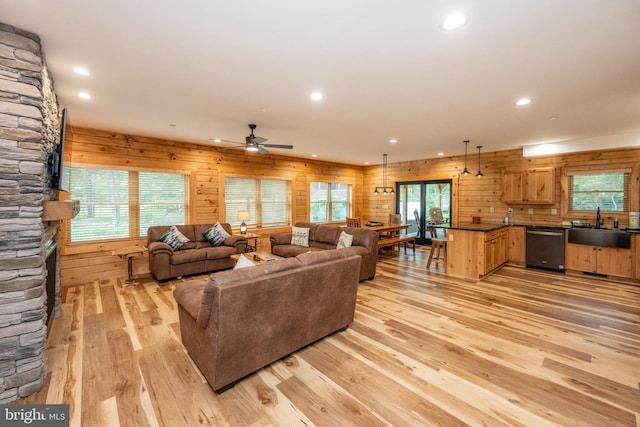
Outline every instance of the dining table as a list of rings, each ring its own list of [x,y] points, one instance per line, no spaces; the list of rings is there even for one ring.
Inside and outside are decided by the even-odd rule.
[[[408,224],[389,224],[385,223],[378,225],[370,225],[364,224],[362,228],[373,230],[377,232],[378,234],[382,236],[395,234],[407,229],[411,226]]]

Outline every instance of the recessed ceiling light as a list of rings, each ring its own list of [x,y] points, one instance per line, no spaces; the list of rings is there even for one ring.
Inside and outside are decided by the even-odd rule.
[[[369,165],[371,163],[367,161],[368,162],[364,162],[365,165]]]
[[[466,24],[468,20],[468,18],[466,14],[462,12],[454,12],[450,14],[442,21],[441,26],[442,29],[448,31],[452,31],[460,28]]]
[[[89,75],[89,71],[86,68],[82,67],[75,67],[73,70],[75,73],[80,75],[87,76]]]
[[[317,91],[313,92],[312,92],[310,96],[310,99],[314,101],[318,101],[323,99],[323,95],[321,92]]]
[[[394,144],[398,142],[398,140],[394,138],[393,138],[388,141],[393,144]]]
[[[78,95],[80,98],[85,99],[91,99],[91,95],[89,93],[85,92],[79,92]]]
[[[168,127],[176,127],[176,125],[172,123],[168,125],[170,126]]]
[[[317,157],[317,154],[312,154],[312,157],[315,158]]]
[[[214,141],[212,142],[221,143],[222,141],[222,140],[218,138],[215,138],[210,140]]]
[[[529,98],[522,98],[518,100],[517,100],[515,104],[518,106],[522,106],[527,105],[531,103],[531,99]]]
[[[444,153],[442,152],[440,152],[436,154],[439,156],[444,156]]]
[[[551,120],[555,120],[559,119],[559,117],[555,115],[553,115],[548,118]]]

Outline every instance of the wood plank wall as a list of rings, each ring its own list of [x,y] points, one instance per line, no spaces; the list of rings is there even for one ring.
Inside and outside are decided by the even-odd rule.
[[[373,195],[374,186],[383,186],[382,165],[358,166],[272,155],[245,154],[242,150],[227,149],[161,139],[126,135],[95,130],[76,128],[73,135],[71,154],[72,164],[168,171],[185,171],[191,173],[191,200],[190,215],[192,223],[210,223],[219,219],[224,205],[222,183],[226,174],[289,177],[293,183],[293,222],[308,221],[308,194],[310,181],[346,182],[353,184],[353,215],[364,220],[388,220],[388,213],[395,213],[396,196]],[[528,158],[522,158],[522,149],[481,153],[481,167],[484,177],[459,176],[464,167],[464,155],[393,163],[393,153],[389,154],[387,186],[395,186],[396,181],[411,181],[435,179],[453,179],[453,199],[452,214],[455,222],[470,222],[472,216],[480,216],[482,222],[491,223],[501,222],[509,206],[515,208],[511,218],[513,223],[558,225],[563,221],[576,218],[562,216],[562,178],[564,169],[577,167],[589,170],[605,167],[632,169],[632,210],[640,211],[640,148],[633,148]],[[61,272],[62,286],[68,286],[115,275],[126,276],[126,261],[110,255],[111,249],[147,243],[144,238],[95,243],[64,245]],[[506,205],[501,200],[503,171],[548,166],[555,167],[554,205]],[[269,247],[269,235],[282,230],[249,230],[260,235],[260,248],[267,251]],[[134,260],[134,274],[149,273],[146,257]],[[468,156],[468,168],[475,174],[477,165],[477,153]],[[620,216],[620,227],[628,226],[628,217]]]
[[[567,169],[577,169],[593,171],[603,168],[632,170],[630,186],[631,190],[631,211],[640,211],[640,148],[634,148],[523,158],[521,149],[481,153],[481,167],[484,177],[477,179],[477,154],[468,156],[468,169],[472,171],[472,175],[464,176],[459,174],[464,168],[464,156],[458,156],[393,163],[391,153],[389,156],[387,186],[395,186],[396,182],[427,180],[436,179],[451,179],[453,183],[453,197],[452,216],[454,221],[462,222],[471,222],[471,216],[480,216],[481,222],[498,223],[502,221],[509,207],[515,209],[510,221],[518,224],[559,225],[564,221],[583,219],[593,224],[594,215],[574,215],[564,214],[562,178]],[[502,173],[506,170],[527,169],[537,167],[553,167],[555,171],[554,203],[542,205],[516,204],[506,204],[502,202]],[[389,213],[395,213],[396,196],[374,196],[373,191],[375,186],[382,186],[382,166],[368,166],[364,172],[364,186],[365,196],[364,205],[365,219],[386,220]],[[620,227],[628,226],[628,215],[620,215]],[[614,217],[605,217],[605,225],[610,227]]]
[[[71,144],[71,165],[76,166],[88,166],[176,172],[188,172],[190,176],[190,223],[212,223],[218,220],[224,222],[224,198],[222,185],[225,175],[233,175],[289,178],[292,182],[293,223],[309,220],[309,181],[345,182],[351,184],[354,192],[353,204],[355,215],[362,215],[363,203],[363,167],[274,155],[247,154],[240,149],[223,149],[216,147],[152,138],[126,135],[82,128],[74,128]],[[87,282],[112,275],[126,276],[126,261],[111,255],[111,250],[128,246],[146,245],[146,235],[138,239],[122,239],[101,243],[64,244],[62,250],[61,280],[64,286]],[[257,229],[248,230],[260,235],[259,246],[261,250],[269,250],[269,236],[273,233],[290,229],[286,228],[277,230],[271,229],[264,231]],[[134,259],[134,274],[143,274],[149,272],[146,256]]]

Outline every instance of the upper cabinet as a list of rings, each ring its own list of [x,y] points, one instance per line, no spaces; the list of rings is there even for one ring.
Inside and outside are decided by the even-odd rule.
[[[553,166],[544,168],[530,168],[525,170],[507,171],[503,172],[503,202],[513,204],[554,204],[553,192],[555,181]]]

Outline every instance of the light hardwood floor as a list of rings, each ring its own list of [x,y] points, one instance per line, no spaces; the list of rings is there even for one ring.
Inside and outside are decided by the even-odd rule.
[[[161,285],[147,278],[138,286],[124,286],[124,278],[108,278],[65,290],[61,317],[54,320],[48,342],[49,376],[44,390],[20,403],[69,403],[72,426],[181,426],[204,425],[235,426],[418,426],[427,425],[450,426],[636,426],[640,424],[640,286],[585,276],[572,276],[507,266],[479,282],[451,279],[433,270],[425,271],[428,250],[421,248],[416,252],[382,258],[374,281],[360,283],[355,320],[347,331],[335,334],[301,350],[240,381],[235,387],[219,396],[210,389],[180,343],[176,305],[171,293],[177,281]],[[183,280],[202,280],[203,276]]]

